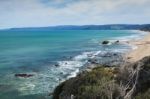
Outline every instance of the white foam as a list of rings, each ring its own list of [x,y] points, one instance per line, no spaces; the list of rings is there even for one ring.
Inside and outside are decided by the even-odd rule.
[[[143,35],[145,35],[149,33],[145,31],[135,30],[130,30],[134,33],[139,33]]]
[[[113,52],[118,53],[123,53],[129,50],[127,49],[124,48],[120,49],[114,49]]]
[[[90,42],[95,43],[99,43],[99,39],[92,39],[88,42],[92,43]]]
[[[79,74],[79,69],[77,69],[73,72],[71,72],[71,74],[66,78],[71,78],[76,76],[77,74],[78,72]]]
[[[84,52],[80,55],[78,55],[73,58],[73,60],[79,61],[87,58],[91,56],[92,56],[92,52]]]
[[[79,61],[58,61],[59,66],[64,68],[75,67],[80,67],[83,63]]]
[[[133,35],[129,36],[119,37],[113,38],[120,41],[125,41],[123,42],[129,41],[135,39],[139,39],[141,37],[138,35]]]
[[[31,82],[25,82],[27,83],[23,83],[19,86],[18,90],[23,93],[20,94],[24,95],[28,95],[30,93],[33,93],[34,91],[33,92],[31,91],[35,89],[35,84]],[[28,89],[28,93],[27,91]],[[29,92],[29,91],[30,91],[31,92]]]
[[[83,52],[82,54],[75,57],[74,56],[74,60],[79,60],[77,61],[89,58],[93,58],[97,55],[101,53],[103,51],[93,51],[89,52]]]
[[[145,36],[147,33],[147,32],[136,30],[131,30],[132,33],[135,33],[130,35],[131,36],[126,36],[113,38],[113,39],[123,41],[127,41],[134,40],[138,40]]]
[[[97,57],[95,56],[101,53],[101,51],[92,51],[90,52],[84,52],[80,55],[75,56],[72,60],[68,61],[58,61],[58,65],[61,67],[57,67],[62,71],[60,72],[64,72],[65,74],[65,72],[69,73],[70,72],[69,76],[67,78],[75,77],[79,71],[79,68],[83,66],[84,66],[84,64],[88,61],[85,59],[92,58]]]
[[[132,50],[134,50],[138,48],[139,47],[135,45],[131,45]]]

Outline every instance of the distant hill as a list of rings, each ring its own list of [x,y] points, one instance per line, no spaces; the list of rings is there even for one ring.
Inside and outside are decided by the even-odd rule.
[[[13,31],[42,31],[57,30],[135,30],[139,29],[144,30],[148,28],[146,27],[150,27],[150,24],[139,25],[137,24],[138,25],[123,24],[111,24],[109,25],[81,25],[83,26],[71,25],[58,26],[42,27],[38,27],[22,28],[16,28],[6,29],[10,31],[10,30]]]
[[[150,31],[150,24],[146,25],[144,25],[141,29],[141,30],[146,31]]]

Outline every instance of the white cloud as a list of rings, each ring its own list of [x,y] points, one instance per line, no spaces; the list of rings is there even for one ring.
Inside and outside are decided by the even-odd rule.
[[[150,22],[149,18],[150,16],[150,8],[149,3],[150,5],[150,0],[129,0],[131,1],[125,0],[0,0],[0,28],[20,27],[24,27],[45,26],[55,25],[80,24],[97,24],[128,23],[146,23]]]

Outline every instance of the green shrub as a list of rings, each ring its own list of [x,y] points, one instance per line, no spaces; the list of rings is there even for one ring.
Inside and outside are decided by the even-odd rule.
[[[60,91],[56,92],[54,92],[58,94],[55,96],[61,95],[61,98],[59,99],[68,99],[66,98],[72,95],[76,96],[75,97],[75,99],[112,99],[118,97],[119,97],[118,99],[120,99],[121,94],[120,96],[119,86],[115,83],[115,79],[114,76],[117,72],[115,71],[117,70],[113,68],[115,67],[106,67],[100,66],[102,67],[97,67],[92,70],[89,72],[85,72],[81,74],[80,74],[76,77],[66,81],[63,87],[61,85],[61,91],[63,88],[63,92],[60,93]],[[57,87],[56,89],[58,89]],[[54,99],[56,99],[55,97]]]

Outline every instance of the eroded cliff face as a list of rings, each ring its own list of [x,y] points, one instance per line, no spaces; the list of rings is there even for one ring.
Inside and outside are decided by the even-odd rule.
[[[122,85],[124,89],[124,93],[125,93],[123,97],[123,99],[139,99],[136,97],[139,93],[143,93],[148,90],[149,90],[150,86],[149,83],[150,85],[150,56],[148,57],[146,57],[139,61],[133,64],[132,64],[122,67],[121,66],[117,77],[117,81],[118,85],[120,82],[121,84]]]
[[[133,64],[129,64],[125,66],[116,67],[98,66],[90,71],[83,71],[85,72],[79,74],[77,77],[73,78],[70,79],[62,83],[58,86],[57,86],[55,90],[54,89],[53,99],[141,99],[141,97],[150,97],[149,93],[150,93],[149,89],[150,87],[150,57],[146,57],[141,60]],[[148,99],[150,98],[146,98],[144,99]]]

